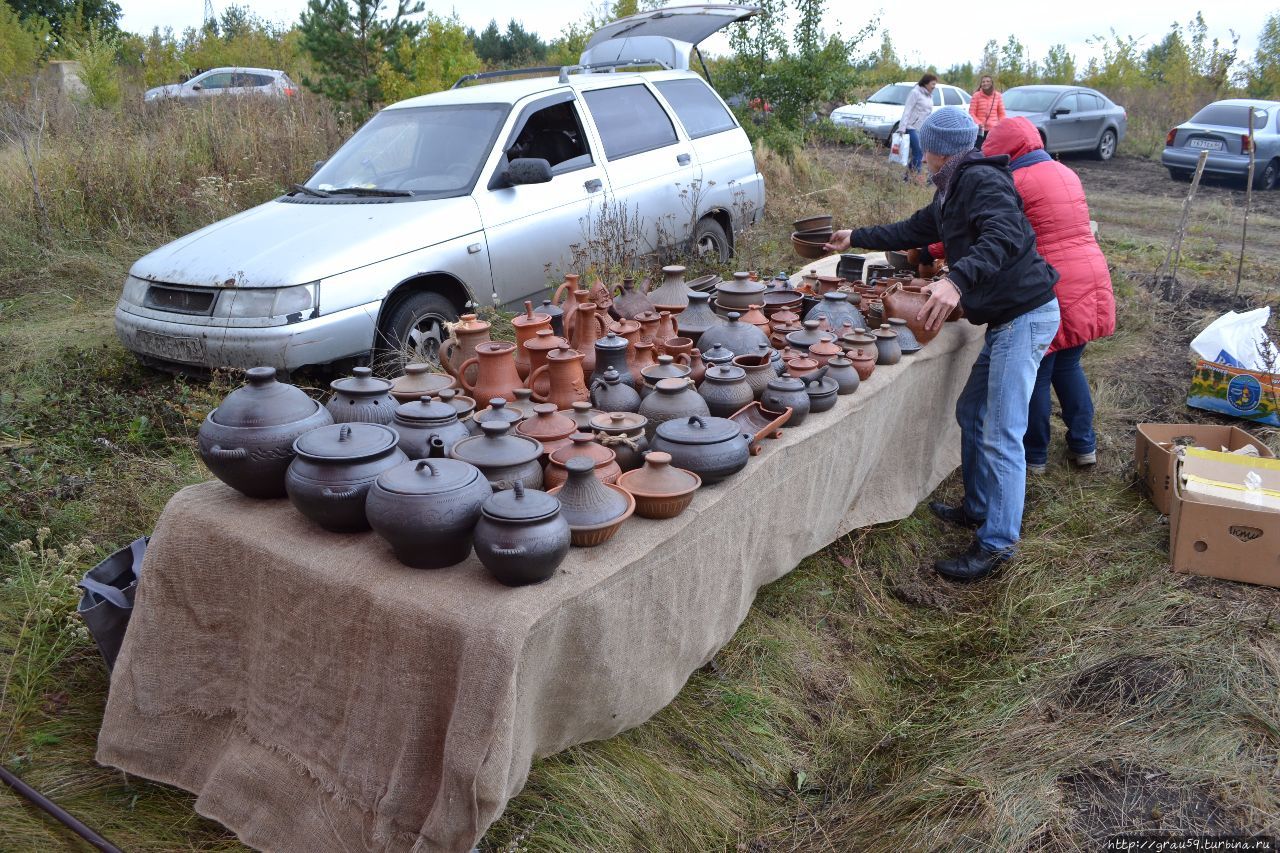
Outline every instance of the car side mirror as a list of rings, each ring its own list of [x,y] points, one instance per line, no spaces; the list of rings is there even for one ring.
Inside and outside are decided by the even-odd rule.
[[[517,158],[511,160],[503,176],[507,185],[512,186],[546,183],[552,180],[551,166],[547,160],[542,158]]]
[[[1054,109],[1051,114],[1051,119],[1056,119],[1063,115],[1068,115],[1071,111],[1067,109]]]
[[[203,89],[202,84],[196,83],[191,86],[193,91],[199,91]]]

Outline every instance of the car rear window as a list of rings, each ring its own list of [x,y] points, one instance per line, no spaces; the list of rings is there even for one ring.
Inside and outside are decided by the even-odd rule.
[[[1005,107],[1008,111],[1033,113],[1040,112],[1046,112],[1057,97],[1058,92],[1051,90],[1027,89],[1011,89],[1004,93],[1003,98]]]
[[[953,106],[956,105],[961,105],[963,102],[959,91],[948,88],[944,90],[945,104]]]
[[[716,96],[700,79],[684,79],[659,82],[655,85],[671,106],[684,126],[690,138],[698,138],[733,129],[738,125]]]
[[[583,93],[603,142],[607,159],[613,160],[673,144],[678,140],[674,128],[668,114],[644,85],[628,85],[589,91]]]
[[[1191,121],[1195,123],[1247,129],[1248,125],[1246,116],[1252,109],[1255,129],[1264,129],[1268,120],[1268,111],[1255,108],[1244,105],[1211,104],[1198,112]]]

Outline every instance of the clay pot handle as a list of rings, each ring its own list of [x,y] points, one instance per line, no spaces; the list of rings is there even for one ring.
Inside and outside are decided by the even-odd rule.
[[[696,423],[700,428],[705,428],[706,426],[704,419],[698,415],[693,415],[689,417],[687,424],[692,425]]]
[[[535,402],[541,403],[548,402],[548,397],[545,395],[541,395],[534,389],[536,378],[549,369],[549,364],[543,364],[533,371],[527,378],[526,383],[526,387],[530,389],[531,395]]]
[[[341,500],[350,498],[356,496],[359,492],[358,487],[349,487],[345,489],[336,491],[326,486],[321,493],[323,497],[336,500]]]
[[[472,356],[463,362],[458,368],[455,377],[468,392],[475,392],[475,384],[467,381],[466,374],[468,367],[473,363],[478,365],[480,359],[476,356]]]
[[[442,344],[438,352],[438,357],[441,365],[449,375],[456,379],[461,379],[451,363],[449,353],[453,346],[453,342],[450,338]]]
[[[498,556],[509,557],[517,557],[524,556],[526,552],[522,545],[511,548],[494,548],[493,553]]]
[[[674,363],[683,365],[687,367],[691,366],[690,354],[681,352],[682,353],[677,353],[672,356]]]
[[[245,459],[248,455],[248,451],[244,448],[235,448],[225,449],[217,445],[210,447],[209,454],[217,459]]]

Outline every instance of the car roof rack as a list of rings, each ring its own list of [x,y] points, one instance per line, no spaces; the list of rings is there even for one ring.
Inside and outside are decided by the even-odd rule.
[[[607,69],[611,71],[630,66],[645,66],[656,65],[668,70],[672,67],[660,59],[628,59],[630,60],[611,61],[561,66],[544,66],[473,73],[459,78],[451,88],[456,89],[471,81],[483,80],[535,73],[558,72],[560,83],[567,83],[569,73],[588,72]]]

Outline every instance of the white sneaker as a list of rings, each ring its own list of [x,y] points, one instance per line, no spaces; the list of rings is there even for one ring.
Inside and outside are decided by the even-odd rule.
[[[1037,464],[1027,463],[1026,468],[1028,474],[1030,475],[1041,476],[1047,474],[1047,464]]]
[[[1073,454],[1072,459],[1075,465],[1079,467],[1087,467],[1097,464],[1097,456],[1096,451],[1082,454]]]

